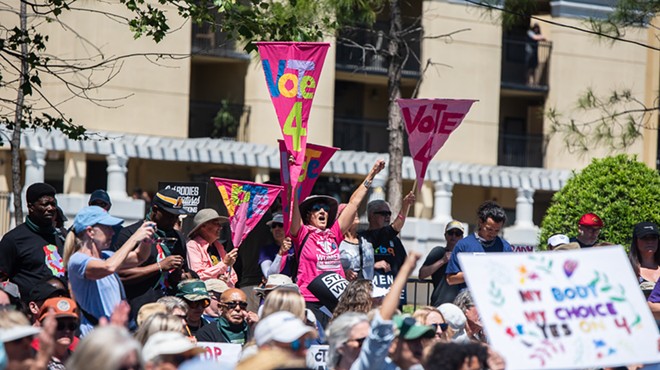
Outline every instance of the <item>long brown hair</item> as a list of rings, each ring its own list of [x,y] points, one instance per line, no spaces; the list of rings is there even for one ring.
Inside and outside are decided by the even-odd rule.
[[[343,294],[342,294],[336,307],[333,313],[333,319],[346,312],[368,313],[371,309],[372,305],[372,294],[373,288],[371,280],[363,279],[357,279],[357,280],[350,282]]]

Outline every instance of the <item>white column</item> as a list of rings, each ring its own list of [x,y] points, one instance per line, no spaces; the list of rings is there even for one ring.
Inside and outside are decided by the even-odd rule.
[[[378,174],[377,174],[372,182],[368,197],[368,202],[375,200],[384,200],[386,197],[385,193],[385,189],[387,177],[387,171],[382,171]]]
[[[533,205],[534,201],[533,197],[535,190],[528,188],[517,188],[516,209],[516,217],[515,226],[520,227],[534,227],[533,220]]]
[[[257,168],[253,170],[254,176],[254,182],[259,183],[264,183],[270,180],[270,177],[268,169],[264,168]]]
[[[26,157],[25,166],[25,177],[24,190],[32,184],[44,181],[44,176],[46,161],[45,162],[46,151],[44,148],[38,147],[32,147],[25,150]]]
[[[451,212],[452,204],[452,197],[453,183],[448,181],[438,181],[434,183],[435,190],[434,195],[434,214],[433,221],[445,224],[452,220]]]
[[[107,171],[107,192],[113,202],[116,199],[124,199],[128,197],[126,189],[127,180],[126,178],[128,157],[123,154],[115,153],[107,156],[106,159],[108,164]]]

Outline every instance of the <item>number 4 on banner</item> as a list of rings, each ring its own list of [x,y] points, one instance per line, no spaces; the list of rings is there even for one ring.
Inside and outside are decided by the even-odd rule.
[[[302,120],[302,102],[295,102],[287,118],[283,127],[283,134],[292,137],[293,150],[297,152],[301,150],[301,137],[305,137],[307,134],[307,130],[303,127]],[[295,126],[292,125],[295,123]]]

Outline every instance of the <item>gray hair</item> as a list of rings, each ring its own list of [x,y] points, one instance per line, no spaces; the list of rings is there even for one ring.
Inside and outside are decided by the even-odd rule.
[[[475,306],[471,295],[469,290],[467,289],[463,289],[456,297],[453,303],[457,306],[464,312],[470,308]]]
[[[187,314],[189,309],[188,304],[181,298],[173,296],[165,296],[158,299],[157,302],[163,304],[166,308],[168,313],[171,314],[176,308],[183,310]]]
[[[337,366],[340,359],[340,355],[337,351],[340,347],[350,339],[350,332],[354,326],[362,322],[369,322],[367,317],[364,313],[347,312],[335,318],[329,326],[326,333],[329,346],[327,364],[327,369],[333,369]]]
[[[83,370],[87,369],[102,370],[115,370],[121,367],[127,356],[134,353],[138,362],[142,363],[141,352],[141,346],[129,333],[125,328],[109,325],[110,326],[100,327],[95,329],[82,339],[73,354],[66,363],[66,370]]]
[[[139,341],[143,347],[149,337],[157,332],[164,331],[170,331],[184,333],[184,326],[181,318],[173,315],[162,313],[157,313],[150,316],[145,321],[138,329],[135,334],[135,339]]]
[[[388,202],[386,201],[381,199],[377,199],[377,200],[370,201],[367,205],[367,215],[371,215],[374,211],[376,209],[384,205],[388,207],[388,209],[391,208]]]

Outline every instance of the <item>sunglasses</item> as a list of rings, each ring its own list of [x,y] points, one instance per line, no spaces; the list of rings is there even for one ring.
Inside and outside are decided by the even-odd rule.
[[[273,230],[279,228],[283,228],[283,224],[281,223],[277,223],[273,222],[272,224],[271,222],[270,228]]]
[[[349,340],[350,341],[355,341],[358,345],[358,347],[361,347],[363,343],[366,338],[367,337],[363,337],[361,338],[357,338]]]
[[[463,236],[463,232],[459,231],[451,230],[453,231],[449,231],[448,230],[447,235],[458,237],[459,237]]]
[[[312,340],[308,338],[303,340],[299,338],[290,343],[292,351],[296,352],[302,348],[308,349],[310,348],[312,344]]]
[[[311,209],[313,212],[317,212],[321,210],[323,210],[327,213],[329,213],[330,209],[330,206],[326,204],[320,203],[315,203],[311,208]]]
[[[393,214],[392,213],[391,211],[375,211],[374,214],[377,214],[385,217],[389,217]]]
[[[57,330],[60,331],[68,330],[69,331],[74,331],[78,328],[78,324],[75,322],[67,321],[69,322],[59,321],[57,323]]]
[[[230,309],[234,309],[238,306],[242,309],[240,310],[244,310],[247,308],[248,304],[247,302],[241,301],[229,301],[227,302],[222,302],[223,305],[228,306],[226,307]]]
[[[143,368],[141,364],[140,363],[136,363],[134,364],[128,365],[124,365],[118,368],[118,370],[142,370]]]
[[[429,325],[429,326],[433,327],[436,332],[437,330],[437,328],[440,327],[441,331],[444,332],[447,330],[448,326],[448,324],[446,323],[434,323]]]
[[[210,301],[205,299],[204,300],[194,301],[187,301],[186,299],[186,302],[190,308],[196,308],[201,307],[205,308],[209,306],[210,305]]]

